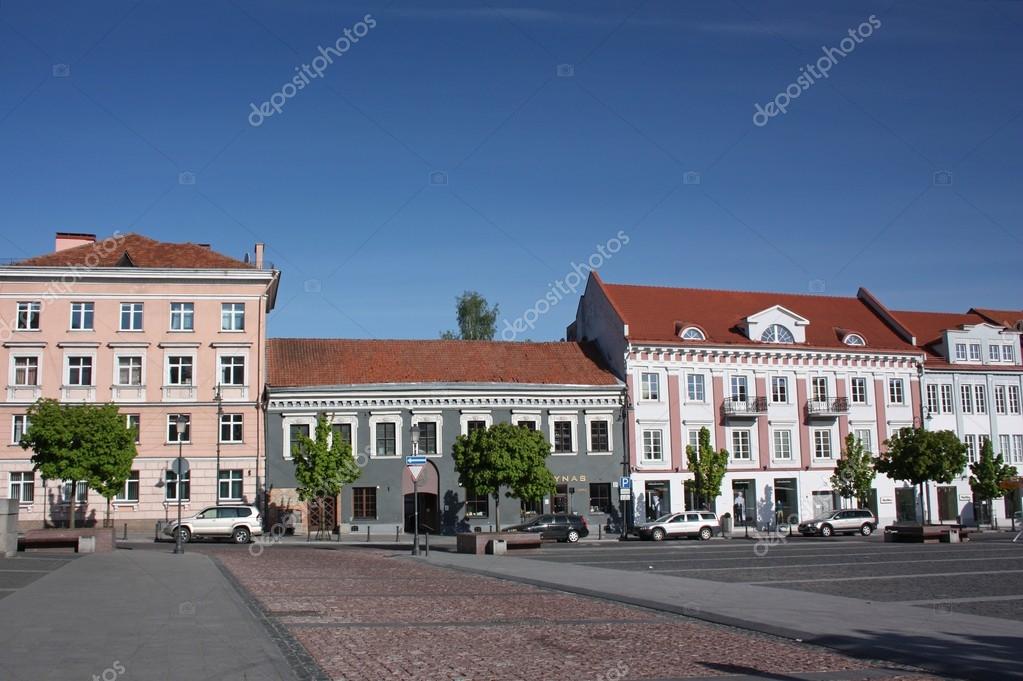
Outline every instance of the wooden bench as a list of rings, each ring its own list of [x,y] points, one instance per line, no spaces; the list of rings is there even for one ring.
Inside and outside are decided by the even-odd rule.
[[[540,548],[542,544],[541,536],[537,533],[515,532],[507,532],[503,533],[461,533],[457,535],[457,552],[481,555],[487,552],[488,545],[495,539],[506,541],[508,549],[517,548]]]
[[[965,528],[959,525],[926,525],[906,524],[904,525],[893,525],[885,527],[884,534],[884,541],[889,542],[922,543],[957,543],[968,539],[968,534]]]
[[[24,551],[29,549],[50,548],[69,548],[77,552],[81,552],[83,548],[82,538],[94,539],[92,550],[96,552],[109,552],[115,548],[114,528],[80,528],[70,529],[63,529],[49,529],[29,530],[18,537],[18,551]]]

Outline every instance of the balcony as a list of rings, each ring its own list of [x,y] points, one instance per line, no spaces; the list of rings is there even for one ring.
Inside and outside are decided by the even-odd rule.
[[[811,400],[807,402],[806,410],[809,417],[835,417],[849,413],[849,404],[848,399],[844,397],[840,397],[832,400]]]
[[[734,398],[726,398],[722,405],[722,412],[725,417],[754,417],[767,412],[767,397],[759,397],[743,399]]]

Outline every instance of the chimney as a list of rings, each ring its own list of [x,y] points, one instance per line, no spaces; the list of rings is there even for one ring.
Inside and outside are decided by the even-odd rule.
[[[263,269],[264,261],[264,254],[265,244],[260,242],[255,244],[255,267],[258,269]]]
[[[57,232],[55,239],[55,252],[58,252],[86,244],[95,243],[97,235],[93,234],[64,232]]]

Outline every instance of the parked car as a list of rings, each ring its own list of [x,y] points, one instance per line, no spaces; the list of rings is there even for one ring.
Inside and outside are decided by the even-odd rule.
[[[252,536],[260,536],[262,532],[262,519],[258,509],[252,506],[217,506],[207,508],[191,516],[182,518],[179,531],[176,519],[170,522],[163,530],[165,535],[174,538],[176,531],[180,532],[182,542],[186,543],[195,538],[230,538],[234,543],[244,544],[249,542]]]
[[[799,524],[798,531],[805,536],[811,536],[818,535],[824,537],[829,537],[837,533],[852,534],[858,533],[865,537],[870,535],[877,529],[877,520],[870,510],[862,509],[846,509],[833,511],[822,516]]]
[[[666,514],[653,521],[638,525],[634,530],[640,539],[658,541],[670,538],[686,537],[707,540],[721,533],[720,523],[713,513],[706,511],[689,511],[685,512]]]
[[[588,536],[589,532],[586,518],[578,514],[542,514],[530,521],[507,528],[505,531],[518,532],[528,532],[539,533],[542,539],[554,539],[561,542],[576,543],[580,538]]]

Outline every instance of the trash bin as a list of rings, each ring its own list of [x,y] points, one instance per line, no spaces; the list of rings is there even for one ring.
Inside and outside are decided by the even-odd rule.
[[[950,527],[948,531],[948,543],[961,543],[960,528],[956,527]]]
[[[488,542],[486,553],[493,555],[505,555],[507,552],[507,541],[502,539],[494,539]]]
[[[726,513],[721,516],[720,522],[723,535],[730,536],[732,529],[733,525],[732,518],[731,514]]]

